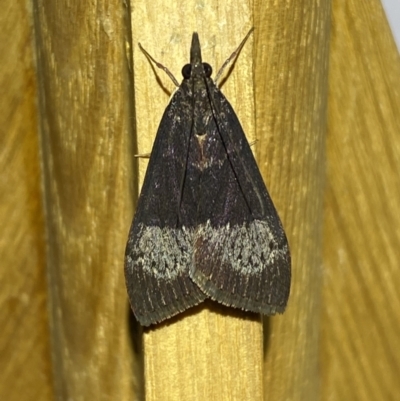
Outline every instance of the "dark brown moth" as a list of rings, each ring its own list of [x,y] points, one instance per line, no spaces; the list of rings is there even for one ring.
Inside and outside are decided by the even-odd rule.
[[[232,107],[211,78],[212,67],[202,61],[198,33],[193,33],[189,63],[182,68],[183,81],[174,94],[163,115],[153,147],[146,175],[127,243],[125,262],[125,274],[128,293],[133,312],[140,323],[145,326],[165,320],[209,298],[226,305],[267,315],[284,312],[289,297],[291,274],[289,247],[281,222],[269,195],[241,126]],[[236,57],[247,37],[228,61]]]

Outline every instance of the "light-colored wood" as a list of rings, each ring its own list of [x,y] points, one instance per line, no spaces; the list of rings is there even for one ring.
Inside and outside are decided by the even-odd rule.
[[[152,57],[170,70],[179,83],[182,79],[181,68],[189,62],[189,55],[192,33],[196,30],[199,34],[203,60],[211,65],[215,76],[223,62],[230,56],[253,25],[250,1],[228,7],[226,3],[211,2],[202,7],[195,1],[187,1],[177,7],[174,2],[156,4],[143,1],[132,3],[132,27],[133,43],[136,116],[138,149],[141,154],[150,153],[160,120],[172,94],[176,88],[165,72],[150,63],[138,46],[138,41]],[[227,80],[223,82],[229,67],[220,80],[222,90],[235,109],[250,141],[254,140],[254,106],[252,76],[253,37],[251,36],[242,50]],[[147,166],[148,159],[139,158],[140,181],[142,183]]]
[[[398,400],[400,392],[399,374],[400,370],[400,181],[400,58],[379,0],[334,0],[330,66],[328,161],[328,178],[326,191],[324,245],[324,292],[322,338],[322,389],[323,401],[350,400],[359,401]]]
[[[130,40],[127,10],[120,0],[90,3],[68,0],[52,2],[38,0],[35,12],[38,60],[38,79],[40,83],[40,119],[48,250],[49,302],[51,314],[52,354],[56,396],[57,400],[131,400],[138,396],[139,374],[132,373],[132,352],[128,334],[129,308],[124,284],[123,269],[124,250],[132,213],[129,184],[133,148],[130,142],[133,117],[132,113],[129,65],[130,59],[126,44]]]
[[[209,303],[189,311],[168,322],[144,333],[145,388],[147,401],[158,400],[262,400],[262,326],[259,318],[245,318],[245,314]],[[133,3],[132,24],[133,37],[158,61],[169,68],[176,78],[181,81],[181,69],[188,61],[192,32],[198,31],[201,43],[203,60],[211,64],[214,70],[214,76],[227,57],[232,53],[252,26],[252,2],[229,3],[216,1],[204,3],[189,1],[180,3],[178,9],[175,2],[162,2],[159,7],[146,1]],[[134,43],[135,86],[138,144],[139,153],[150,152],[161,116],[169,100],[169,96],[176,88],[164,72],[157,69],[153,70],[147,59]],[[222,86],[222,90],[231,102],[239,117],[250,140],[254,139],[254,102],[252,70],[253,66],[253,36],[243,49],[232,72]],[[142,160],[140,170],[142,181],[148,160]],[[164,93],[156,77],[160,80],[168,93]]]
[[[323,209],[323,196],[325,173],[325,147],[328,82],[329,35],[330,21],[330,1],[296,1],[258,2],[255,8],[256,44],[255,73],[257,133],[257,155],[271,195],[281,216],[287,233],[292,255],[292,282],[291,293],[287,310],[282,317],[267,319],[265,327],[265,365],[264,400],[319,400],[319,376],[318,345],[320,321],[322,237]]]
[[[154,330],[146,332],[144,336],[145,354],[145,371],[146,401],[159,399],[172,400],[180,399],[191,400],[199,400],[203,399],[212,400],[262,400],[262,327],[258,318],[241,313],[237,313],[209,304],[210,308],[195,308],[193,313],[187,313],[172,321],[168,324],[159,326]]]
[[[90,5],[78,1],[40,2],[30,21],[25,3],[11,2],[0,17],[1,30],[0,101],[0,219],[4,233],[0,239],[1,308],[0,321],[0,399],[12,400],[128,400],[141,398],[140,343],[133,332],[131,349],[127,324],[129,314],[122,269],[124,248],[133,210],[130,199],[135,199],[138,177],[133,154],[150,152],[157,127],[169,98],[155,79],[159,76],[170,94],[174,87],[162,71],[154,72],[136,44],[138,40],[180,80],[180,68],[187,61],[192,30],[199,30],[204,58],[217,70],[251,26],[257,27],[222,89],[236,110],[250,140],[257,139],[254,148],[269,189],[285,225],[293,254],[293,286],[287,314],[264,321],[264,391],[262,376],[262,332],[258,318],[206,303],[144,333],[146,399],[257,400],[274,400],[315,400],[321,390],[323,400],[395,400],[399,391],[399,265],[400,133],[399,57],[378,1],[334,0],[329,85],[328,181],[326,185],[323,274],[325,281],[323,302],[320,306],[321,193],[324,188],[324,115],[329,4],[325,2],[258,2],[167,4],[158,7],[150,2],[131,2],[133,21],[129,21],[128,6],[116,1]],[[48,268],[52,360],[50,350],[44,275],[46,259]],[[31,46],[37,49],[37,75],[35,79]],[[131,49],[135,63],[134,84],[129,70]],[[36,116],[36,87],[40,88],[39,112]],[[322,336],[319,342],[319,312],[322,312]],[[44,249],[44,226],[47,232],[47,257]],[[42,152],[35,135],[39,125]],[[139,160],[142,179],[146,161]],[[31,34],[33,22],[38,41]],[[45,188],[45,202],[39,187]]]
[[[0,18],[0,216],[0,363],[0,399],[10,401],[49,401],[53,399],[52,380],[46,298],[45,247],[44,220],[41,199],[41,179],[37,125],[36,88],[32,22],[29,9],[30,3],[23,1],[7,1],[2,3]]]

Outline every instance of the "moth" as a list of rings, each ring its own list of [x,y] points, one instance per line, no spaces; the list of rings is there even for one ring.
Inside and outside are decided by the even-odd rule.
[[[148,57],[171,76],[178,87],[171,99],[160,122],[126,247],[125,268],[126,285],[132,309],[139,322],[145,326],[160,322],[210,298],[225,305],[267,315],[284,312],[289,297],[291,276],[291,262],[288,242],[278,215],[264,183],[240,123],[232,107],[211,77],[212,69],[210,65],[202,62],[199,34],[193,33],[190,54],[190,62],[182,68],[183,81],[179,86],[170,72],[145,52]],[[252,30],[222,68],[237,55]]]

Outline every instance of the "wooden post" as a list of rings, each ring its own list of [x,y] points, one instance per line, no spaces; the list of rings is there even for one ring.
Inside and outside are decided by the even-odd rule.
[[[124,250],[132,212],[128,173],[132,168],[131,157],[132,116],[130,60],[125,45],[130,40],[127,10],[120,1],[99,1],[94,8],[88,3],[70,0],[51,2],[38,0],[34,11],[37,53],[43,174],[44,202],[48,248],[47,263],[53,364],[56,398],[60,400],[87,400],[132,399],[139,386],[139,379],[132,374],[132,354],[128,337],[128,308],[123,273]]]
[[[262,400],[262,325],[259,317],[222,307],[214,303],[209,302],[144,332],[144,353],[146,401],[162,400]],[[160,2],[159,7],[144,2],[139,4],[135,3],[132,15],[132,29],[134,41],[135,88],[138,142],[139,153],[146,153],[150,151],[163,112],[169,100],[159,83],[158,78],[169,94],[174,90],[174,85],[161,70],[153,71],[147,59],[140,51],[135,42],[139,41],[154,58],[169,68],[180,82],[181,68],[188,62],[192,32],[198,31],[201,43],[203,59],[212,65],[215,74],[224,61],[236,48],[251,27],[252,11],[249,4],[221,5],[218,9],[216,2],[197,8],[195,2],[183,2],[177,11],[174,3]],[[254,139],[254,102],[252,69],[253,65],[253,38],[251,37],[240,55],[234,68],[222,88],[235,109],[250,140]],[[140,173],[143,178],[146,162],[141,162]]]
[[[399,375],[400,367],[400,290],[400,201],[400,58],[380,1],[334,0],[333,6],[332,32],[329,83],[329,132],[327,144],[327,178],[325,208],[324,251],[324,294],[322,328],[322,400],[396,400],[400,391]]]
[[[325,140],[327,129],[328,66],[330,18],[330,1],[313,2],[305,1],[271,2],[267,8],[264,2],[258,2],[255,13],[256,39],[256,68],[255,72],[257,135],[260,141],[257,145],[257,155],[272,197],[281,215],[287,232],[292,255],[292,287],[287,311],[282,317],[266,319],[264,334],[264,400],[320,400],[319,368],[319,330],[320,324],[323,205],[325,174]]]

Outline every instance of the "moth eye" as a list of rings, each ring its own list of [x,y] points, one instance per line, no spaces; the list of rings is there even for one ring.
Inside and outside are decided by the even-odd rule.
[[[203,63],[203,66],[205,74],[207,78],[211,77],[212,71],[212,67],[207,63]]]
[[[182,70],[182,74],[184,79],[189,79],[191,75],[191,64],[187,64],[183,66]]]

